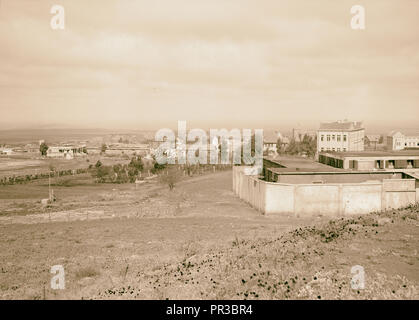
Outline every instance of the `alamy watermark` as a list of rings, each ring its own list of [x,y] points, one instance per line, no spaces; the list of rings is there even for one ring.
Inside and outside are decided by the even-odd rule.
[[[233,164],[238,165],[242,164],[254,166],[247,169],[245,173],[249,175],[258,175],[262,172],[263,158],[263,129],[256,129],[252,135],[252,129],[243,129],[242,131],[238,129],[209,129],[209,138],[206,131],[202,129],[193,129],[187,132],[186,127],[186,121],[178,121],[177,137],[173,130],[166,128],[158,130],[155,135],[155,141],[161,143],[155,152],[155,158],[157,162],[162,165],[167,164]]]
[[[352,5],[350,12],[355,15],[352,18],[350,23],[353,30],[364,30],[365,28],[365,9],[363,6],[359,5],[354,5],[353,7]]]
[[[50,13],[55,15],[51,18],[50,25],[53,30],[64,30],[65,28],[65,10],[63,6],[59,5],[53,5],[51,8]]]
[[[355,290],[365,289],[365,271],[363,267],[359,265],[356,265],[351,268],[351,274],[353,274],[353,276],[351,280],[351,288]]]
[[[353,15],[350,21],[351,28],[354,30],[365,30],[365,8],[361,5],[353,5],[350,10],[350,13]],[[51,18],[50,25],[53,30],[65,30],[65,11],[64,6],[60,5],[53,5],[50,10],[50,13],[55,15]]]
[[[51,289],[58,290],[64,290],[65,288],[65,274],[64,267],[61,265],[55,265],[51,267],[50,273],[54,274],[54,275],[51,279]]]

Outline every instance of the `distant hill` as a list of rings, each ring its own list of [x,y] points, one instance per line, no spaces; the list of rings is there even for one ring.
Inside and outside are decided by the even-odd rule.
[[[110,135],[136,135],[140,141],[142,139],[146,140],[149,136],[154,136],[154,131],[146,130],[136,130],[94,129],[13,129],[9,130],[0,130],[0,144],[17,144],[38,142],[40,140],[44,140],[49,143],[53,143],[71,140],[89,140],[98,137],[104,137]]]

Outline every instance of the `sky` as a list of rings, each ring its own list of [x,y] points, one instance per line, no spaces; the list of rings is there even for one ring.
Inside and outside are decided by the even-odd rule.
[[[395,128],[419,128],[419,1],[413,0],[349,0],[286,1],[274,0],[64,0],[0,0],[0,129],[34,127],[156,129],[177,126],[177,120],[186,120],[189,128],[250,128],[289,129],[295,127],[318,128],[320,122],[344,119],[363,121],[367,131],[388,130]],[[350,25],[352,15],[350,9],[355,4],[364,5],[366,29],[354,31]],[[49,24],[53,16],[50,12],[52,5],[62,5],[65,10],[65,30],[53,30]]]

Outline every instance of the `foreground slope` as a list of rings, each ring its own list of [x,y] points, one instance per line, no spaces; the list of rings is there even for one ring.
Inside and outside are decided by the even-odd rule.
[[[258,239],[235,239],[229,248],[188,257],[176,264],[163,266],[154,272],[140,273],[129,281],[126,286],[109,288],[93,298],[145,298],[149,297],[175,299],[203,298],[216,299],[379,299],[418,299],[419,271],[418,257],[419,237],[418,206],[413,206],[405,209],[390,211],[334,220],[330,222],[296,229],[281,236],[272,235]],[[355,290],[351,288],[351,268],[355,265],[363,266],[365,273],[365,290]]]

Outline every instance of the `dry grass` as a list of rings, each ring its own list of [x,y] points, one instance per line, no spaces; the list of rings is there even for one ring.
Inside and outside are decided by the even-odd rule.
[[[236,197],[231,191],[231,174],[226,172],[179,183],[171,193],[163,186],[144,185],[137,189],[132,186],[83,186],[54,188],[59,199],[54,205],[71,208],[83,206],[115,214],[115,218],[105,219],[54,222],[26,225],[18,224],[0,225],[0,299],[94,298],[161,299],[322,299],[417,298],[419,278],[418,261],[418,207],[390,211],[330,221],[325,218],[310,218],[287,216],[263,216]],[[66,275],[66,290],[53,290],[48,287],[51,279],[50,267],[58,264],[64,265]],[[366,289],[359,292],[350,289],[351,269],[355,265],[364,266],[366,273]],[[17,194],[27,197],[41,191],[37,185],[27,185],[7,189],[14,203]],[[179,213],[164,215],[162,203],[166,207],[179,205]],[[137,212],[138,208],[148,209],[128,218],[122,218],[122,214]],[[100,201],[103,194],[112,195],[112,200]]]
[[[80,268],[80,269],[76,271],[75,275],[76,279],[91,278],[100,275],[100,271],[96,268],[91,266],[87,266],[87,267]]]
[[[322,224],[299,228],[280,236],[255,240],[251,239],[240,240],[236,237],[230,247],[223,250],[193,255],[185,254],[186,258],[177,264],[167,265],[131,280],[131,293],[118,294],[118,289],[113,288],[108,291],[101,292],[96,298],[107,297],[173,299],[344,299],[418,299],[418,262],[417,253],[414,248],[418,248],[417,217],[418,205],[402,210],[395,210],[355,217],[335,220]],[[353,265],[362,265],[366,270],[366,287],[363,291],[351,289],[350,283],[352,276],[350,270]],[[403,246],[405,235],[410,235],[411,242]],[[394,261],[393,255],[401,257],[400,261]]]

